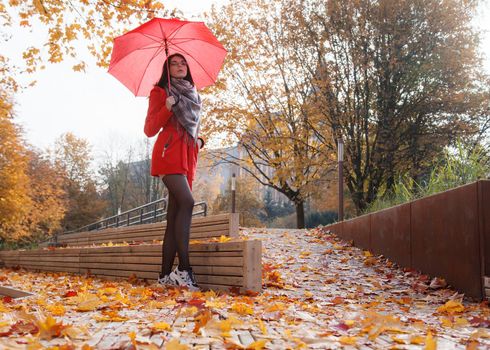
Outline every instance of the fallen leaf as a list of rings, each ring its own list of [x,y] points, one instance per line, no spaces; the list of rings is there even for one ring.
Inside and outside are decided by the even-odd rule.
[[[171,331],[171,325],[165,322],[155,322],[152,326],[152,330],[155,331],[159,332],[166,331]]]
[[[461,302],[453,300],[450,300],[445,303],[445,305],[438,307],[437,311],[441,313],[451,314],[460,313],[464,311],[464,307]]]
[[[437,346],[436,340],[433,337],[431,332],[429,331],[427,334],[425,341],[425,350],[436,350]]]
[[[357,343],[357,339],[359,338],[355,337],[343,336],[338,339],[338,340],[341,344],[346,345],[356,345]]]
[[[178,339],[175,338],[164,344],[164,349],[167,350],[186,350],[190,349],[187,345],[183,344],[180,343]]]

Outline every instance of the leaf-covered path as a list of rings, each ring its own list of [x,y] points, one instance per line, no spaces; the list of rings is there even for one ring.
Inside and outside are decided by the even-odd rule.
[[[264,291],[260,294],[241,295],[209,292],[193,294],[184,290],[164,288],[136,281],[105,281],[85,276],[37,273],[7,269],[0,270],[0,283],[31,292],[36,295],[20,300],[3,299],[0,305],[0,349],[231,349],[291,349],[302,348],[325,349],[483,349],[490,347],[490,311],[487,305],[465,300],[453,290],[442,288],[444,282],[437,279],[430,281],[426,276],[397,268],[384,259],[355,248],[320,230],[247,230],[242,230],[241,239],[258,238],[263,240]]]

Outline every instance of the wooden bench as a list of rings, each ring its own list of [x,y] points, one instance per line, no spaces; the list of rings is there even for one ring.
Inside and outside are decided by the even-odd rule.
[[[133,275],[141,279],[156,280],[161,269],[162,249],[161,244],[142,244],[135,245],[104,247],[66,248],[7,251],[0,251],[0,258],[6,267],[22,267],[29,270],[40,271],[68,272],[82,274],[89,274],[109,279],[129,277]],[[257,292],[261,290],[261,240],[255,240],[243,241],[239,240],[222,243],[217,242],[199,243],[190,244],[190,262],[193,267],[198,284],[206,289],[227,290],[231,288],[243,291],[249,290]]]
[[[163,240],[164,233],[166,225],[166,221],[158,223],[120,227],[101,230],[58,235],[57,239],[57,243],[69,246],[86,246],[112,242],[112,243],[131,242],[152,242],[156,240]],[[239,213],[227,213],[204,217],[197,217],[192,219],[191,228],[191,239],[197,239],[223,236],[232,237],[237,237],[239,230]],[[39,246],[48,246],[49,242],[45,242]]]

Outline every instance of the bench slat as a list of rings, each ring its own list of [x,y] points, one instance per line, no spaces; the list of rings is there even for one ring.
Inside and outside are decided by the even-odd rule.
[[[167,222],[160,223],[146,224],[105,229],[97,231],[92,231],[59,235],[57,239],[58,243],[62,243],[70,245],[87,245],[114,242],[143,241],[147,242],[155,240],[162,240]],[[191,225],[191,239],[217,237],[223,235],[237,238],[239,229],[238,225],[239,221],[239,214],[235,213],[227,213],[201,218],[193,218]]]
[[[128,277],[135,274],[139,278],[154,280],[158,277],[161,267],[161,244],[147,244],[143,245],[115,246],[109,247],[45,249],[18,251],[14,255],[7,251],[0,251],[0,257],[6,266],[19,266],[38,271],[68,272],[84,274],[89,273],[98,276]],[[237,287],[243,290],[261,291],[261,241],[256,240],[238,241],[221,243],[217,242],[197,243],[190,245],[190,258],[197,280],[203,287],[210,286],[215,289],[226,290],[232,287]]]

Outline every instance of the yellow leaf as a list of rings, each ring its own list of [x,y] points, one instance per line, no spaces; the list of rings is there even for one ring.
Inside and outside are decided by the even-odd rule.
[[[136,342],[136,333],[132,331],[133,332],[128,333],[128,337],[130,338],[132,345],[136,348],[137,343]]]
[[[173,339],[165,344],[164,345],[164,349],[167,350],[188,350],[189,348],[187,345],[183,344],[180,343],[179,340],[174,338],[175,339]]]
[[[117,288],[111,287],[106,287],[108,288],[103,288],[99,290],[97,294],[100,295],[110,295],[115,294],[118,290]]]
[[[57,316],[62,316],[64,315],[66,311],[64,306],[63,305],[63,304],[58,303],[56,304],[46,306],[46,309],[54,315]]]
[[[254,313],[253,308],[252,308],[246,304],[242,303],[234,303],[231,308],[233,311],[241,315],[251,315]]]
[[[453,300],[450,300],[445,303],[445,305],[441,306],[437,309],[438,312],[445,313],[449,314],[460,313],[464,311],[464,307],[461,303],[461,302]]]
[[[410,339],[410,344],[419,345],[421,345],[425,344],[425,340],[424,337],[420,336],[412,336]]]
[[[77,338],[83,333],[87,334],[87,331],[79,327],[69,326],[62,330],[61,334],[64,336],[66,336],[72,339],[76,339]]]
[[[478,329],[478,330],[471,334],[469,338],[469,340],[476,340],[479,338],[490,338],[490,333],[482,329]]]
[[[259,319],[258,321],[259,325],[259,327],[263,335],[267,335],[267,329],[263,321]]]
[[[224,332],[229,332],[231,329],[233,325],[238,325],[242,323],[242,322],[237,319],[233,317],[230,317],[229,319],[223,320],[218,323],[220,329]]]
[[[6,307],[5,307],[4,303],[0,300],[0,312],[9,312],[10,310]]]
[[[400,344],[405,344],[405,341],[402,339],[395,336],[392,336],[390,337],[395,343]]]
[[[248,350],[260,350],[264,349],[265,345],[267,344],[267,340],[263,339],[264,340],[259,340],[254,342],[250,344],[245,348]]]
[[[307,251],[304,251],[300,253],[300,258],[304,258],[307,257],[311,255],[311,252]]]
[[[206,301],[205,306],[209,308],[222,308],[228,305],[224,302],[220,301],[208,301],[210,300]]]
[[[49,340],[53,338],[54,337],[59,337],[61,334],[62,329],[66,327],[61,323],[57,323],[55,319],[53,317],[49,316],[44,320],[42,321],[38,321],[38,324],[40,335],[39,335],[41,339],[45,339]]]
[[[310,291],[305,291],[304,294],[305,297],[309,298],[313,297],[313,293],[309,292]]]
[[[219,239],[220,244],[221,243],[224,243],[229,241],[233,238],[230,237],[227,237],[223,235],[221,235]]]
[[[98,322],[124,322],[128,320],[129,319],[128,317],[120,316],[116,314],[117,315],[111,315],[95,316],[94,319]]]
[[[346,345],[355,345],[357,342],[357,337],[341,336],[338,340],[341,344]]]
[[[152,325],[153,330],[162,331],[171,331],[171,327],[168,323],[162,322],[157,322]]]
[[[76,300],[77,306],[76,310],[79,311],[92,311],[97,309],[102,303],[101,301],[96,295],[88,293],[82,293],[78,295],[77,294]]]
[[[441,317],[440,319],[440,323],[441,321],[442,326],[451,328],[453,327],[453,323],[449,318],[445,317]]]
[[[193,316],[199,311],[197,307],[193,306],[189,307],[186,307],[182,308],[181,313],[184,317],[191,317]]]
[[[425,341],[425,350],[436,350],[437,346],[436,340],[433,337],[431,332],[429,331],[427,334]]]

